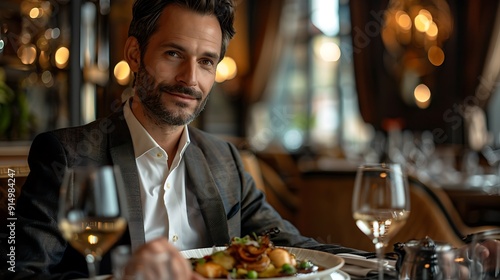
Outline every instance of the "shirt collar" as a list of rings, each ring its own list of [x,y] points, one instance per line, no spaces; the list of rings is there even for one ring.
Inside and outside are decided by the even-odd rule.
[[[130,131],[135,133],[131,133],[131,136],[133,144],[135,157],[138,158],[152,149],[157,148],[162,149],[137,119],[130,108],[132,97],[126,101],[124,108],[124,115],[125,119]],[[190,142],[188,127],[189,126],[185,125],[179,142],[179,147],[182,147],[179,153],[181,157],[188,146]]]

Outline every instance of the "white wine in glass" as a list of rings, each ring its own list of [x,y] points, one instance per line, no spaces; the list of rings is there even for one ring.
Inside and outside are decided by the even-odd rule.
[[[102,167],[77,167],[67,170],[61,187],[60,195],[58,224],[62,235],[69,244],[84,256],[88,264],[89,278],[94,280],[98,273],[98,269],[101,258],[117,241],[125,231],[127,224],[127,209],[124,194],[124,184],[118,167],[106,166]]]
[[[383,279],[384,272],[384,251],[389,241],[404,225],[409,215],[410,207],[409,193],[407,179],[400,165],[396,164],[369,164],[358,166],[355,182],[352,204],[352,213],[357,226],[361,231],[371,239],[374,244],[378,260],[379,279]]]

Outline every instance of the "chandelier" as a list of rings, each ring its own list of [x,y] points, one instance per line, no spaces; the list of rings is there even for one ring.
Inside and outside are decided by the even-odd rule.
[[[445,56],[442,45],[449,37],[452,31],[453,23],[448,4],[445,0],[390,0],[384,16],[384,24],[382,32],[382,39],[387,52],[386,64],[397,73],[402,73],[401,70],[410,69],[420,76],[426,75],[444,62]]]
[[[432,93],[429,87],[423,82],[424,78],[445,62],[445,53],[443,49],[443,44],[449,37],[453,28],[453,22],[449,7],[446,0],[390,0],[384,15],[384,21],[381,37],[386,50],[384,54],[384,63],[386,67],[399,83],[401,97],[406,104],[424,109],[431,105]]]

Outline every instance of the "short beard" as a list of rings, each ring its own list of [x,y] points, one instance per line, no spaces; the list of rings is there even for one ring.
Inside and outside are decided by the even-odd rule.
[[[148,73],[148,72],[142,63],[137,74],[135,84],[135,93],[137,94],[143,105],[145,115],[158,126],[170,125],[171,126],[182,126],[191,123],[204,109],[209,98],[209,94],[203,101],[202,97],[202,93],[191,88],[178,85],[171,85],[164,83],[156,84],[154,77]],[[199,103],[192,114],[177,113],[172,110],[167,109],[162,102],[162,96],[166,92],[174,92],[186,94],[196,99]],[[186,104],[179,102],[174,104],[180,109],[185,108]]]

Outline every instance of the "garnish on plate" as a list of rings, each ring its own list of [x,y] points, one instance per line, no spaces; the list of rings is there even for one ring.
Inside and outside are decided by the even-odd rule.
[[[252,234],[241,237],[233,237],[230,243],[225,250],[215,252],[209,255],[198,258],[191,259],[194,270],[206,278],[248,279],[269,278],[295,276],[299,274],[306,274],[318,271],[320,268],[309,260],[297,260],[295,255],[291,253],[285,248],[275,247],[271,240],[269,234],[261,235]]]

